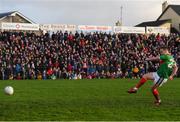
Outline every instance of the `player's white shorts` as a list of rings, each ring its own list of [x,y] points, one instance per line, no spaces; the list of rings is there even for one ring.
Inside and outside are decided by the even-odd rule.
[[[162,78],[156,73],[158,72],[153,72],[154,82],[154,84],[159,84],[157,85],[162,86],[162,84],[166,83],[168,79]]]

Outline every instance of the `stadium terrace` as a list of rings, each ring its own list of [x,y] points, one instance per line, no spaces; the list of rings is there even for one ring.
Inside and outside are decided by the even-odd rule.
[[[82,33],[77,32],[74,34],[70,32],[58,32],[51,35],[47,33],[43,34],[39,34],[24,32],[13,32],[5,31],[0,33],[0,45],[2,45],[0,48],[0,79],[6,80],[9,79],[15,79],[19,80],[24,79],[76,79],[113,78],[138,78],[142,76],[145,72],[149,71],[155,71],[159,65],[159,63],[146,62],[144,58],[153,56],[157,54],[160,46],[164,45],[168,45],[171,47],[171,51],[177,63],[180,64],[180,40],[179,35],[173,34],[167,35],[151,34],[147,35],[143,34],[122,34],[92,33]],[[177,76],[180,77],[180,71]]]

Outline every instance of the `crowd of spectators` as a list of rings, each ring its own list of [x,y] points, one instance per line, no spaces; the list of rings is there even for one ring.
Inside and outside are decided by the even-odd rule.
[[[0,32],[0,79],[19,79],[61,79],[59,78],[68,79],[81,79],[85,78],[89,79],[98,78],[137,78],[141,76],[148,71],[154,71],[158,68],[159,64],[158,62],[147,62],[144,60],[148,57],[155,56],[159,55],[159,47],[163,45],[168,45],[170,48],[172,54],[179,65],[180,65],[180,39],[179,35],[175,34],[166,35],[152,34],[148,35],[144,34],[110,34],[97,32],[91,33],[75,32],[77,33],[65,32],[60,32],[62,31],[51,34],[39,34],[23,32]],[[180,76],[180,73],[177,75]]]

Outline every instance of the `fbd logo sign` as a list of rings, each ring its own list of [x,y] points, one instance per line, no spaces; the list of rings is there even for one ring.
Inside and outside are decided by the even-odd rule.
[[[18,24],[16,24],[16,28],[19,29],[20,27],[20,25]]]

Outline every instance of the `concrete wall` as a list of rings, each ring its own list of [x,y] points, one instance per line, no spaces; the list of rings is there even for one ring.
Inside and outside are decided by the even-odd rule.
[[[173,27],[178,31],[180,32],[180,17],[172,8],[168,8],[168,10],[163,14],[159,20],[171,19],[172,24],[172,28]]]
[[[159,27],[166,27],[170,29],[171,28],[171,24],[172,23],[168,22],[163,24]]]
[[[14,15],[16,16],[10,16],[3,18],[5,19],[0,20],[0,23],[4,22],[8,22],[21,23],[29,23],[29,22],[20,16],[18,15]]]

